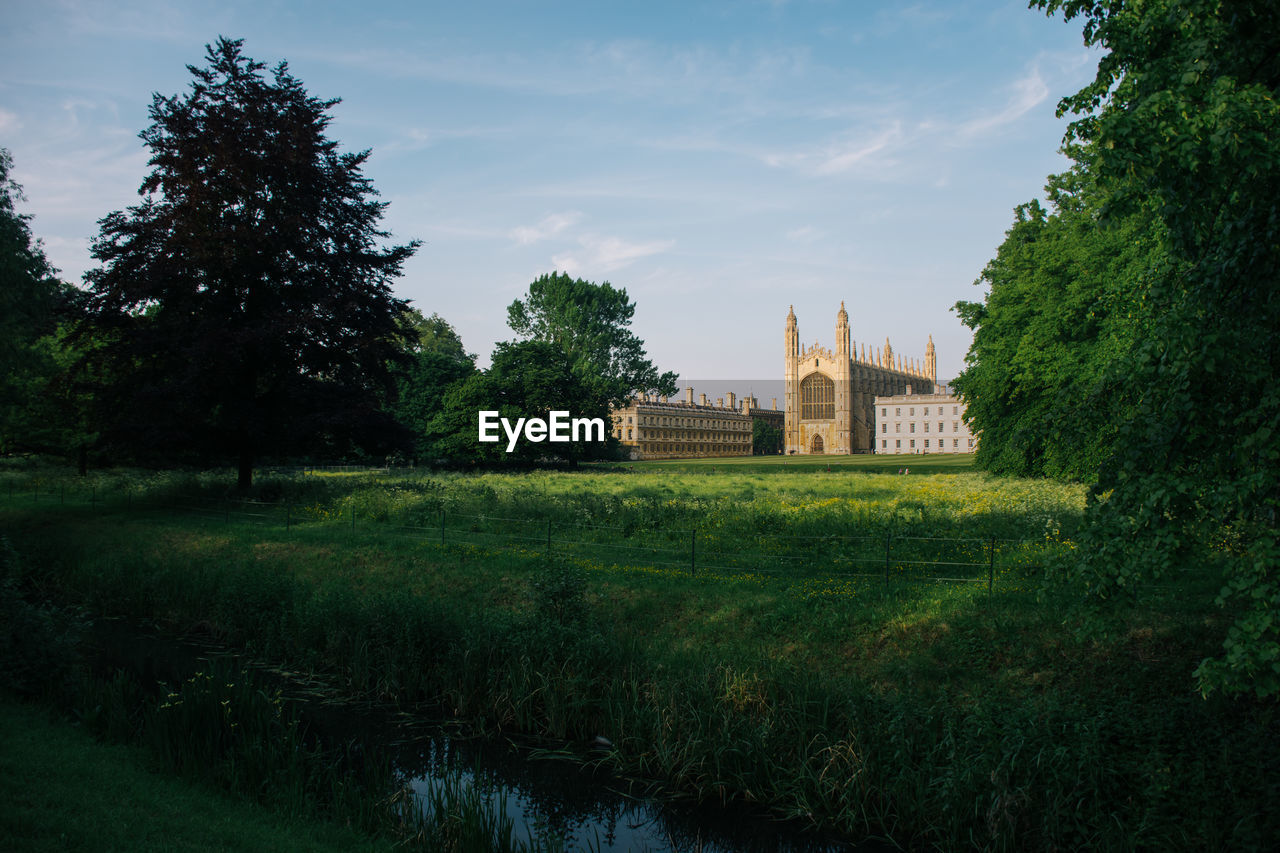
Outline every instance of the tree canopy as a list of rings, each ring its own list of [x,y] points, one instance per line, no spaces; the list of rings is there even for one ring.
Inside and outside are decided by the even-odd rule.
[[[521,338],[551,343],[565,353],[578,376],[608,405],[619,406],[637,392],[675,393],[676,373],[660,373],[646,355],[643,341],[629,329],[636,308],[625,289],[614,288],[609,282],[596,284],[561,273],[552,273],[540,277],[530,284],[526,298],[512,303],[508,309],[508,325]]]
[[[264,452],[299,452],[318,446],[389,440],[393,425],[382,404],[393,392],[389,366],[405,356],[404,302],[392,296],[390,285],[419,244],[382,245],[389,235],[378,226],[386,206],[361,170],[370,152],[344,153],[325,135],[336,101],[311,97],[282,61],[267,75],[263,64],[243,56],[241,41],[222,38],[206,49],[207,67],[187,66],[194,79],[186,96],[152,96],[151,125],[139,134],[150,151],[150,171],[140,187],[143,203],[104,217],[91,251],[102,266],[85,276],[93,292],[84,331],[99,340],[98,356],[115,366],[122,379],[103,392],[101,413],[110,438],[133,447],[172,452],[235,455],[241,487],[249,485],[254,459]]]
[[[1085,43],[1105,49],[1094,81],[1059,103],[1059,114],[1074,114],[1064,149],[1074,159],[1086,215],[1062,204],[1053,214],[1026,205],[981,281],[992,286],[987,301],[957,306],[977,334],[960,382],[973,424],[982,434],[980,461],[994,469],[1078,477],[1092,483],[1075,577],[1094,600],[1113,600],[1156,578],[1183,571],[1222,571],[1220,603],[1232,615],[1221,658],[1205,661],[1197,671],[1202,689],[1280,694],[1280,546],[1275,535],[1280,507],[1280,351],[1273,343],[1280,315],[1280,22],[1271,0],[1035,0],[1031,6],[1083,22]]]

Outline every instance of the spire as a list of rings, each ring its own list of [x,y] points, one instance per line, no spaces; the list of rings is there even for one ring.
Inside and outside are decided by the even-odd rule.
[[[930,335],[927,342],[924,372],[924,378],[928,379],[933,382],[937,382],[936,356],[936,352],[932,336]]]
[[[794,327],[796,324],[796,316],[794,312],[794,308],[793,305],[789,307],[789,312],[787,318],[787,323],[788,327]]]

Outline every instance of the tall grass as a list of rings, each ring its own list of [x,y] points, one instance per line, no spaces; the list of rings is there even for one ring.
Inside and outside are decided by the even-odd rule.
[[[1062,542],[1078,516],[1079,494],[1050,485],[958,474],[918,481],[890,475],[830,476],[817,472],[731,482],[708,475],[497,475],[433,477],[402,481],[348,478],[339,486],[304,484],[316,521],[291,528],[248,528],[190,516],[7,511],[32,567],[28,580],[105,612],[162,618],[182,627],[198,624],[273,658],[334,673],[351,691],[441,710],[492,729],[521,731],[584,744],[601,735],[613,744],[608,762],[670,797],[699,801],[751,801],[857,840],[878,835],[912,847],[993,849],[1255,847],[1277,834],[1280,771],[1269,745],[1279,736],[1274,703],[1201,698],[1190,689],[1190,670],[1218,641],[1218,616],[1200,602],[1213,580],[1188,578],[1173,597],[1150,597],[1110,615],[1105,635],[1085,638],[1064,625],[1072,591],[1012,584],[995,598],[977,586],[890,586],[838,576],[648,570],[577,559],[552,562],[537,545],[522,553],[349,531],[321,517],[348,511],[410,525],[446,513],[601,522],[643,534],[686,521],[729,538],[774,529],[796,537],[865,524],[918,534],[986,525],[982,532]]]

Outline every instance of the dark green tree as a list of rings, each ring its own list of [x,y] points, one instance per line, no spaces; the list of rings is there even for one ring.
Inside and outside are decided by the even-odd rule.
[[[140,188],[143,203],[103,218],[92,254],[103,265],[86,276],[93,293],[85,330],[102,343],[98,352],[123,380],[104,390],[100,414],[112,440],[136,449],[235,458],[240,488],[250,486],[254,461],[262,454],[340,448],[391,437],[392,421],[383,408],[395,392],[388,367],[404,356],[404,302],[393,297],[389,287],[419,243],[386,246],[379,225],[385,206],[361,170],[370,152],[344,153],[325,135],[336,100],[316,100],[281,62],[270,74],[242,53],[242,42],[221,38],[206,50],[207,68],[188,67],[194,79],[186,96],[153,95],[150,126],[140,134],[150,153],[150,172]]]
[[[989,289],[983,302],[960,302],[955,306],[963,322],[975,331],[965,370],[955,379],[955,388],[967,400],[966,419],[981,436],[975,460],[980,467],[1001,474],[1050,477],[1093,482],[1103,461],[1114,451],[1121,421],[1133,404],[1120,366],[1143,333],[1142,295],[1150,277],[1168,273],[1162,230],[1156,218],[1147,209],[1107,226],[1100,224],[1100,201],[1084,161],[1070,172],[1050,178],[1047,190],[1052,212],[1034,200],[1015,209],[1015,222],[997,253],[975,284]]]
[[[675,393],[676,373],[660,373],[646,355],[643,342],[629,328],[636,308],[624,289],[617,289],[607,282],[596,284],[561,273],[540,276],[530,285],[527,297],[512,303],[508,309],[508,324],[521,338],[551,343],[565,353],[573,369],[591,391],[592,406],[598,401],[618,407],[637,392]]]
[[[1059,112],[1076,114],[1067,142],[1086,145],[1096,156],[1090,167],[1104,196],[1103,219],[1118,220],[1150,205],[1164,227],[1175,273],[1151,277],[1141,295],[1150,326],[1123,366],[1128,398],[1136,402],[1120,424],[1116,452],[1104,461],[1090,499],[1088,539],[1081,543],[1081,580],[1099,597],[1112,597],[1150,579],[1204,565],[1222,565],[1225,575],[1219,602],[1234,615],[1221,659],[1206,661],[1198,671],[1201,687],[1280,694],[1280,495],[1280,349],[1274,344],[1280,318],[1280,20],[1272,0],[1039,0],[1031,5],[1083,21],[1085,43],[1105,49],[1094,81],[1059,104]]]
[[[446,395],[451,388],[476,373],[475,356],[466,352],[459,336],[448,322],[434,314],[428,318],[410,307],[407,321],[414,333],[409,346],[409,360],[395,368],[398,388],[398,397],[394,409],[397,420],[412,433],[415,456],[428,461],[449,457],[450,453],[442,443],[452,434],[445,401]]]
[[[55,332],[60,305],[67,304],[68,288],[55,278],[56,272],[47,261],[39,241],[33,237],[29,226],[30,216],[17,211],[18,202],[25,200],[21,188],[11,177],[13,162],[8,150],[0,149],[0,452],[41,449],[42,442],[31,430],[43,426],[30,417],[30,407],[39,400],[38,391],[57,371],[55,359],[39,341]]]
[[[771,455],[781,453],[783,444],[783,430],[760,418],[753,418],[753,434],[752,447],[754,455]]]
[[[445,411],[440,423],[442,438],[437,446],[453,461],[483,464],[534,464],[547,461],[567,462],[572,466],[583,460],[610,458],[616,453],[617,441],[611,436],[609,406],[605,400],[594,399],[566,353],[555,345],[542,340],[498,343],[494,351],[490,368],[451,386],[445,396]],[[478,413],[482,410],[496,411],[514,425],[519,418],[547,418],[552,410],[567,410],[574,417],[603,419],[606,441],[532,442],[521,439],[512,452],[508,452],[505,433],[497,444],[478,442]]]

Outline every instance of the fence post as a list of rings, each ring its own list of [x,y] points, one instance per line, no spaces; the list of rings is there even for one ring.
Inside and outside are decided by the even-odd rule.
[[[996,551],[996,539],[993,535],[991,539],[990,550],[988,588],[989,596],[993,591],[995,557]]]
[[[887,591],[889,583],[890,562],[891,550],[891,532],[886,532],[885,551],[884,584]]]
[[[690,531],[691,535],[691,574],[696,574],[696,529]]]

